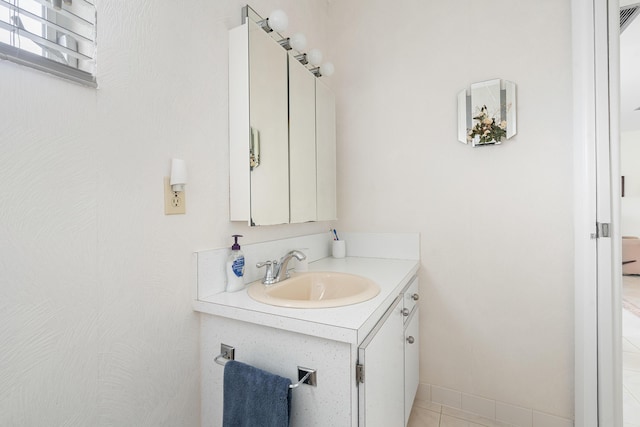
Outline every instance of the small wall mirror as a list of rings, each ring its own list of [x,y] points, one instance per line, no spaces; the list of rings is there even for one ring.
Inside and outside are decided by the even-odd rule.
[[[472,84],[469,91],[465,89],[458,94],[458,140],[466,144],[470,143],[474,146],[494,145],[501,144],[504,139],[509,139],[517,133],[516,106],[516,86],[514,82],[498,79],[486,81]]]

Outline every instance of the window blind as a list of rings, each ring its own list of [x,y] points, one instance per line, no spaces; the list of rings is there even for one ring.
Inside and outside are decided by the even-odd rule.
[[[95,0],[0,0],[0,58],[45,71],[96,88],[96,13]]]

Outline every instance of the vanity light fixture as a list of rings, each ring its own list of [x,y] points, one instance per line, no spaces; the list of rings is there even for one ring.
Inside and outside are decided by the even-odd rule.
[[[278,32],[284,31],[288,26],[288,18],[285,12],[279,9],[275,9],[277,10],[272,11],[268,18],[263,20],[257,23],[268,33],[273,31]]]
[[[334,65],[330,62],[326,62],[321,65],[317,67],[310,69],[310,70],[316,77],[329,76],[333,74],[335,70],[335,69]]]
[[[285,31],[288,26],[288,18],[285,12],[278,9],[271,12],[268,18],[263,18],[249,6],[247,5],[243,7],[242,19],[244,24],[248,20],[253,21],[271,35],[272,38],[282,46],[285,50],[295,51],[290,55],[306,67],[315,77],[329,76],[334,73],[335,67],[329,62],[325,63],[321,65],[323,57],[322,53],[318,48],[311,49],[306,53],[302,51],[306,48],[307,41],[306,36],[300,32],[296,33],[290,37],[283,36],[280,32]]]
[[[307,58],[307,54],[306,53],[302,53],[300,54],[295,56],[295,59],[299,61],[302,65],[307,65],[309,62]]]
[[[292,36],[281,40],[279,42],[280,45],[287,50],[295,50],[300,52],[305,49],[307,41],[305,35],[301,33],[297,33]]]

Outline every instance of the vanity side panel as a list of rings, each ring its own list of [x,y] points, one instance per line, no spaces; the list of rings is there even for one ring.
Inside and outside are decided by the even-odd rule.
[[[316,369],[318,386],[314,387],[303,385],[292,391],[292,404],[291,427],[340,425],[351,426],[355,411],[352,400],[352,366],[351,346],[347,344],[225,318],[202,314],[201,319],[201,371],[202,427],[218,427],[222,425],[223,391],[223,381],[224,367],[215,363],[214,359],[220,352],[220,343],[235,347],[235,360],[252,365],[281,376],[290,378],[293,382],[297,381],[297,366]]]

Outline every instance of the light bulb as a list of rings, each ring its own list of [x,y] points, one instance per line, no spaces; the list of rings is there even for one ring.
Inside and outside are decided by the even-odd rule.
[[[330,76],[334,73],[335,69],[334,65],[330,62],[326,62],[321,65],[319,69],[321,75],[324,76]]]
[[[301,33],[295,33],[294,35],[290,37],[289,43],[292,49],[293,49],[299,52],[305,49],[307,41],[305,35]]]
[[[285,12],[281,10],[277,9],[277,10],[272,11],[268,18],[268,25],[273,31],[280,32],[286,30],[288,23],[288,18]]]
[[[309,63],[315,66],[321,65],[320,64],[322,60],[322,52],[319,50],[315,48],[310,50],[307,54],[307,59]]]

